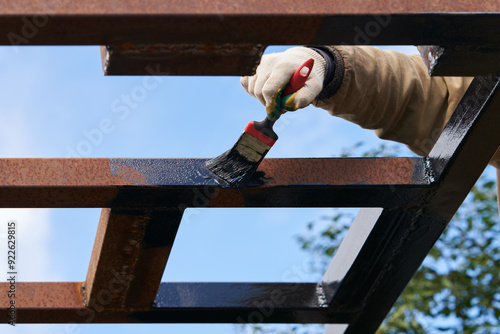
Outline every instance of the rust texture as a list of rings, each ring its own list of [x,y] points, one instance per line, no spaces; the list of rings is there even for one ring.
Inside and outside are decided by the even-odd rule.
[[[104,75],[150,75],[154,74],[169,75],[232,75],[236,76],[253,75],[264,50],[264,46],[257,44],[184,44],[156,45],[134,45],[130,43],[101,47],[101,54],[103,62]]]
[[[98,312],[109,311],[131,311],[148,310],[152,305],[158,289],[182,216],[182,210],[160,211],[122,210],[105,208],[102,211],[93,248],[85,285],[85,302],[88,307]]]
[[[301,158],[297,159],[265,159],[259,167],[270,178],[266,183],[267,186],[273,186],[287,184],[291,185],[296,184],[322,184],[341,185],[345,184],[356,185],[411,184],[418,184],[419,180],[414,180],[415,167],[417,163],[418,159],[410,158],[350,158],[346,159],[330,158]]]
[[[106,14],[174,14],[178,15],[187,14],[216,14],[220,15],[239,14],[279,14],[283,13],[290,14],[296,13],[303,14],[320,14],[333,12],[355,14],[374,13],[372,14],[406,12],[410,13],[427,12],[493,12],[500,11],[500,4],[495,0],[486,0],[479,2],[468,0],[444,0],[437,2],[433,0],[421,0],[417,2],[409,2],[401,0],[388,2],[377,0],[357,0],[346,2],[332,2],[327,5],[322,1],[316,0],[310,0],[298,2],[291,0],[280,0],[267,3],[257,0],[215,1],[204,0],[200,1],[194,0],[181,1],[167,0],[151,0],[146,3],[130,0],[115,2],[110,0],[98,1],[100,0],[63,2],[55,0],[44,1],[38,0],[22,0],[13,2],[2,0],[0,4],[3,13],[12,15],[29,13],[36,14],[40,13],[55,14],[89,15]]]
[[[0,187],[112,187],[140,185],[145,186],[191,186],[216,185],[203,165],[206,159],[118,159],[96,158],[46,159],[28,158],[0,159],[0,168],[4,171],[0,176]],[[391,184],[419,184],[419,180],[413,181],[415,168],[420,162],[420,158],[301,158],[270,158],[263,161],[259,169],[265,174],[266,186],[302,184],[324,184],[335,185],[358,184],[386,185]]]
[[[21,323],[32,323],[37,322],[41,323],[49,321],[57,322],[75,318],[78,310],[83,310],[85,306],[83,300],[81,293],[81,283],[77,282],[51,283],[32,283],[16,282],[15,287],[15,298],[9,299],[7,292],[10,288],[10,283],[0,283],[0,290],[5,292],[0,295],[0,306],[2,310],[0,313],[0,321],[5,324],[9,322],[9,312],[7,312],[11,300],[15,300],[16,308],[16,322]]]
[[[32,0],[14,1],[2,1],[0,7],[0,45],[107,45],[102,58],[105,74],[158,75],[245,75],[252,74],[264,48],[269,45],[332,45],[336,44],[389,45],[431,45],[468,47],[468,66],[461,66],[452,59],[449,68],[440,72],[447,75],[491,74],[496,65],[496,60],[500,52],[500,34],[489,33],[500,30],[500,3],[496,0],[479,1],[465,0],[458,1],[450,0],[441,1],[425,0],[411,2],[407,1],[358,0],[346,2],[300,1],[280,0],[271,2],[249,1],[170,1],[153,0],[146,3],[131,1],[73,1],[69,2]]]
[[[486,44],[495,45],[499,38],[496,34],[482,34],[485,24],[492,32],[499,27],[498,16],[500,5],[497,0],[478,1],[466,0],[458,1],[448,0],[444,1],[424,0],[416,2],[400,1],[362,0],[343,2],[327,2],[316,0],[302,1],[280,0],[271,2],[251,1],[170,1],[153,0],[146,3],[131,1],[56,1],[26,0],[13,2],[3,0],[0,5],[0,45],[121,45],[128,42],[137,45],[174,44],[207,44],[211,45],[238,44],[266,45],[329,44],[396,44],[421,45]],[[35,29],[27,31],[26,19]]]
[[[112,207],[173,209],[206,206],[214,207],[321,206],[339,206],[348,205],[362,194],[367,206],[377,206],[385,199],[375,195],[380,187],[389,195],[388,201],[401,201],[414,190],[408,189],[394,192],[395,188],[409,185],[425,189],[429,184],[424,175],[423,159],[413,158],[335,159],[265,159],[249,187],[241,191],[219,186],[204,166],[205,159],[102,159],[0,159],[0,166],[3,172],[0,176],[0,207]],[[317,192],[313,197],[309,194]]]

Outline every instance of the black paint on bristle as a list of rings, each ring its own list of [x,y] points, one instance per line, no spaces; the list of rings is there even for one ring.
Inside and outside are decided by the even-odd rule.
[[[245,186],[257,168],[261,160],[257,161],[251,161],[241,154],[233,147],[232,149],[227,151],[214,159],[208,160],[205,165],[218,179],[222,181],[222,185],[226,185],[230,187],[241,188]]]
[[[242,189],[248,184],[263,159],[271,147],[273,143],[267,142],[258,138],[259,135],[264,135],[263,139],[267,138],[262,130],[266,130],[265,126],[258,130],[254,128],[255,122],[250,122],[245,130],[238,140],[230,150],[215,158],[207,161],[205,165],[209,171],[213,174],[218,182],[223,186],[231,187],[235,188]],[[270,122],[262,121],[266,124]],[[277,140],[277,134],[275,139],[271,138]]]

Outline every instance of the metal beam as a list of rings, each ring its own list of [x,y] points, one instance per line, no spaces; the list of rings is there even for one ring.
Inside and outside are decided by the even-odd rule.
[[[500,123],[500,98],[498,78],[488,77],[474,80],[428,156],[428,172],[432,182],[433,191],[428,193],[428,197],[408,203],[406,207],[390,209],[367,209],[361,210],[336,254],[323,279],[322,285],[331,308],[355,312],[356,316],[344,333],[374,333],[397,299],[467,195],[500,145],[500,134],[495,125]],[[336,333],[340,327],[331,327],[327,332]],[[351,254],[353,250],[358,253],[355,257]]]
[[[326,44],[335,43],[376,44],[439,45],[446,41],[450,44],[485,44],[485,41],[498,42],[498,36],[494,34],[482,34],[484,23],[491,29],[498,28],[500,24],[497,19],[500,6],[497,0],[473,1],[443,1],[423,0],[412,2],[402,0],[394,1],[389,5],[380,0],[361,0],[350,2],[332,2],[327,5],[321,0],[300,1],[277,0],[272,3],[264,3],[257,0],[247,1],[197,1],[151,0],[145,5],[132,0],[116,2],[111,0],[99,1],[74,1],[61,3],[57,0],[21,0],[16,2],[2,1],[0,13],[0,44],[61,45],[119,45],[123,43],[142,45],[167,44],[203,44],[246,43],[267,45],[280,44]]]
[[[426,177],[424,159],[418,158],[286,159],[264,159],[250,186],[242,191],[219,186],[204,166],[206,159],[124,159],[85,158],[81,159],[0,159],[0,167],[3,172],[0,176],[0,206],[13,208],[26,207],[97,207],[150,208],[165,209],[193,207],[283,207],[374,206],[399,205],[428,189],[429,181]]]
[[[419,50],[423,59],[427,66],[430,75],[437,76],[477,76],[500,75],[500,71],[498,67],[498,59],[500,59],[500,49],[497,45],[491,46],[485,45],[479,46],[457,45],[449,45],[445,47],[430,45],[419,46]]]
[[[169,317],[164,317],[162,313],[168,311],[177,314],[172,322],[220,323],[309,323],[342,322],[349,321],[353,315],[343,311],[337,312],[328,309],[321,291],[315,283],[162,283],[155,301],[155,309],[159,314],[153,312],[136,315],[143,321],[157,320],[170,322]]]
[[[127,42],[126,44],[101,47],[101,56],[105,75],[184,75],[226,76],[231,75],[243,76],[253,74],[259,63],[265,47],[259,44],[201,44],[140,45],[133,45]]]
[[[0,285],[0,290],[4,292],[0,294],[0,308],[3,310],[0,313],[0,321],[5,324],[10,323],[10,311],[11,301],[14,301],[15,307],[15,323],[34,323],[57,322],[59,323],[70,322],[79,317],[85,319],[80,315],[85,309],[84,299],[81,293],[81,283],[77,282],[51,283],[32,283],[16,282],[14,288],[15,292],[13,298],[9,298],[7,293],[11,288],[11,283],[2,282]]]
[[[119,311],[148,310],[152,306],[184,211],[177,209],[163,211],[115,209],[104,208],[102,211],[94,244],[84,289],[87,306],[98,311]]]
[[[327,308],[315,283],[162,283],[153,307],[146,311],[100,309],[86,308],[82,294],[82,283],[77,282],[61,283],[16,283],[16,323],[171,323],[289,323],[345,322],[352,319],[354,315],[343,311],[335,312]],[[0,307],[6,311],[0,312],[0,322],[9,323],[9,299],[6,293],[0,296]],[[0,283],[2,291],[9,291],[9,283]]]
[[[368,45],[416,45],[467,46],[473,57],[465,56],[473,62],[465,66],[458,66],[452,61],[446,73],[457,75],[469,73],[480,74],[486,63],[489,70],[497,61],[489,55],[500,52],[500,35],[495,33],[484,34],[483,31],[500,31],[500,6],[497,0],[475,1],[444,1],[422,0],[411,2],[400,0],[388,4],[380,0],[366,0],[327,3],[317,0],[294,2],[287,0],[277,0],[272,3],[254,1],[195,1],[153,0],[142,6],[132,0],[116,2],[111,0],[99,1],[74,1],[62,3],[58,0],[22,0],[14,2],[3,1],[0,11],[0,45],[107,45],[108,51],[104,54],[105,74],[231,75],[252,74],[263,49],[269,45],[359,44]]]

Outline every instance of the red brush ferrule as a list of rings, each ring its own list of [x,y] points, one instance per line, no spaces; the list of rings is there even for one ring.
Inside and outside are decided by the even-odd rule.
[[[276,141],[263,133],[256,129],[254,125],[254,121],[250,121],[245,128],[244,131],[260,141],[269,146],[272,147]]]

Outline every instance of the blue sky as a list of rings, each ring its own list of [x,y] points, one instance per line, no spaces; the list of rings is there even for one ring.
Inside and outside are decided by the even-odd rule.
[[[266,109],[244,91],[236,77],[103,77],[98,46],[88,47],[0,47],[1,77],[0,84],[0,157],[65,157],[77,155],[85,157],[184,158],[217,156],[232,146],[249,120],[263,120]],[[293,272],[297,281],[313,281],[314,277],[307,273],[307,255],[299,250],[294,237],[305,231],[307,223],[332,212],[327,209],[190,209],[185,214],[162,281],[284,281]],[[5,250],[6,222],[13,219],[18,222],[19,280],[24,281],[84,281],[101,209],[5,209],[0,211],[0,249]],[[331,116],[326,111],[310,107],[284,115],[274,127],[280,138],[267,157],[334,157],[345,147],[361,141],[375,147],[380,141],[372,132]],[[21,325],[15,326],[1,325],[1,333],[106,333],[109,329],[131,334],[146,329],[152,332],[195,333],[235,333],[234,325],[111,325]],[[107,131],[91,144],[86,135],[103,126]],[[270,47],[266,52],[283,51],[285,47]],[[416,53],[415,47],[402,47],[402,51]],[[0,272],[6,272],[6,261],[0,261]],[[133,103],[125,103],[127,96],[134,97]]]

